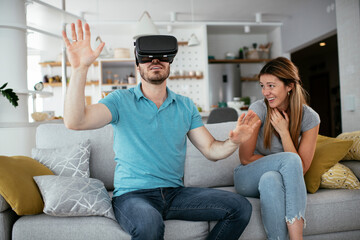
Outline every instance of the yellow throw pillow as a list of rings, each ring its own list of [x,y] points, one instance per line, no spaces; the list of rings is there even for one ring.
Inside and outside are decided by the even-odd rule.
[[[304,177],[307,189],[307,191],[311,193],[315,193],[319,189],[322,175],[342,159],[347,153],[353,142],[352,140],[345,140],[318,135],[316,147],[314,156],[310,167]]]
[[[18,215],[29,215],[38,214],[43,211],[44,205],[41,194],[33,178],[34,176],[45,175],[54,175],[49,169],[37,161],[29,157],[23,156],[15,156],[11,157],[5,156],[0,156],[0,193]]]
[[[325,173],[322,175],[320,188],[332,188],[353,189],[360,189],[360,182],[351,170],[343,164],[337,163],[336,165],[331,168]]]
[[[337,138],[347,140],[353,140],[353,143],[349,151],[343,159],[344,160],[360,160],[360,131],[355,131],[353,132],[346,132],[341,134],[337,136]]]

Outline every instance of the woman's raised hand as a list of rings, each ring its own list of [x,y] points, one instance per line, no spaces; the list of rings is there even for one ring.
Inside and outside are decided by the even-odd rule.
[[[84,24],[85,34],[84,34],[81,20],[77,20],[77,33],[73,22],[71,25],[72,42],[70,42],[67,36],[65,31],[62,32],[63,39],[66,45],[68,58],[72,68],[76,68],[89,67],[96,59],[100,54],[105,44],[103,41],[95,50],[91,50],[90,38],[91,40],[90,28],[87,23]]]
[[[274,128],[278,133],[281,137],[282,134],[289,133],[289,118],[286,112],[284,111],[280,112],[277,108],[275,108],[271,111],[271,115],[270,119],[271,123]]]

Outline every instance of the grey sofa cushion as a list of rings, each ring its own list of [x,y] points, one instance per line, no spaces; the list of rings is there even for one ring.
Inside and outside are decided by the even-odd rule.
[[[356,230],[358,231],[337,232],[324,234],[314,235],[312,235],[304,236],[303,240],[359,240],[360,236],[360,230]]]
[[[2,212],[8,209],[9,207],[10,209],[10,206],[7,202],[3,197],[4,196],[0,195],[0,212]]]
[[[345,160],[347,161],[342,161],[339,163],[343,164],[352,170],[352,171],[356,176],[359,180],[360,178],[360,160]]]
[[[336,189],[320,189],[314,194],[308,194],[307,205],[305,216],[307,222],[307,226],[304,231],[304,235],[311,235],[346,231],[359,230],[360,222],[360,190]]]
[[[30,239],[43,240],[53,239],[62,240],[66,240],[70,239],[75,240],[81,240],[85,239],[90,240],[97,240],[101,239],[112,240],[131,240],[130,236],[121,229],[120,225],[116,222],[107,218],[94,216],[90,217],[56,217],[40,214],[41,215],[25,216],[21,217],[15,224],[13,230],[13,239],[18,240],[26,240]],[[167,220],[165,223],[165,239],[174,240],[201,240],[205,239],[208,233],[208,222],[197,222],[174,220]]]
[[[111,124],[99,129],[82,131],[76,131],[67,129],[64,124],[41,124],[36,131],[36,148],[59,148],[78,143],[87,139],[89,139],[91,143],[91,148],[89,164],[90,168],[90,177],[100,179],[108,190],[113,190],[114,171],[115,165],[113,147],[113,130]]]
[[[320,189],[314,194],[307,194],[307,206],[305,216],[307,223],[306,227],[304,230],[304,236],[314,236],[315,239],[327,239],[324,237],[315,237],[317,235],[329,233],[329,239],[337,239],[332,237],[339,236],[334,233],[341,232],[354,231],[354,235],[349,232],[349,236],[357,236],[357,238],[348,238],[351,239],[359,239],[359,232],[355,232],[357,230],[359,230],[360,222],[360,190],[336,189]],[[266,237],[261,218],[260,201],[256,198],[248,198],[253,208],[251,219],[249,224],[240,238],[242,240],[261,240],[266,239]],[[234,187],[221,187],[220,189],[235,192]],[[210,222],[210,228],[212,229],[217,222]],[[340,239],[348,239],[346,238],[337,238]]]
[[[14,223],[18,218],[18,214],[17,216],[16,213],[10,209],[5,210],[7,211],[0,212],[0,239],[3,240],[9,240],[11,239],[12,231],[12,227]]]
[[[184,181],[184,185],[188,187],[212,187],[229,186],[233,185],[233,172],[234,168],[240,164],[237,150],[230,156],[225,159],[214,162],[207,159],[201,154],[199,150],[195,148],[193,144],[189,140],[187,144],[187,149],[185,165]],[[214,137],[215,139],[223,141],[227,139],[231,130],[235,128],[237,122],[225,122],[227,123],[209,124],[204,125]]]
[[[244,239],[249,240],[262,240],[266,239],[266,234],[263,225],[261,217],[260,200],[257,198],[247,198],[251,204],[252,206],[252,213],[249,224],[248,225],[243,233],[240,238],[242,240]],[[220,187],[216,189],[220,189],[236,193],[235,188],[231,186],[232,187]],[[210,223],[210,230],[214,227],[217,222],[213,221],[211,222]]]

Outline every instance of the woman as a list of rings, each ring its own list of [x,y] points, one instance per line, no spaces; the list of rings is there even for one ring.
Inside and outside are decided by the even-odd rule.
[[[302,87],[297,68],[291,61],[283,57],[279,57],[267,63],[260,72],[259,77],[264,99],[256,101],[249,108],[257,114],[252,121],[261,120],[261,126],[258,126],[252,137],[245,143],[241,144],[239,149],[240,165],[234,170],[234,181],[236,190],[239,194],[249,197],[260,197],[262,219],[268,239],[302,239],[303,228],[305,223],[306,189],[303,176],[309,168],[314,154],[320,121],[318,114],[306,104],[306,92]]]

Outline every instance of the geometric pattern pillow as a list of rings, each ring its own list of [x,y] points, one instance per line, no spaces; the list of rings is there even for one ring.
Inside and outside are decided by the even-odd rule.
[[[90,175],[89,165],[90,151],[90,140],[87,140],[78,144],[66,147],[53,149],[44,149],[32,148],[32,157],[50,169],[55,175],[64,176],[73,176],[84,177],[88,178]]]
[[[100,180],[92,178],[74,177],[68,177],[52,175],[46,175],[42,176],[35,176],[34,179],[39,188],[44,201],[44,207],[43,212],[48,215],[64,217],[73,216],[103,216],[115,220],[115,218],[110,197],[102,182]]]
[[[342,133],[336,137],[340,139],[353,140],[353,144],[349,150],[349,151],[345,157],[344,156],[343,160],[360,160],[360,131],[353,131],[355,132],[350,132]]]
[[[321,183],[320,187],[323,188],[333,188],[352,189],[360,189],[360,183],[359,181],[352,171],[347,167],[342,164],[338,163],[335,165],[322,175]]]

